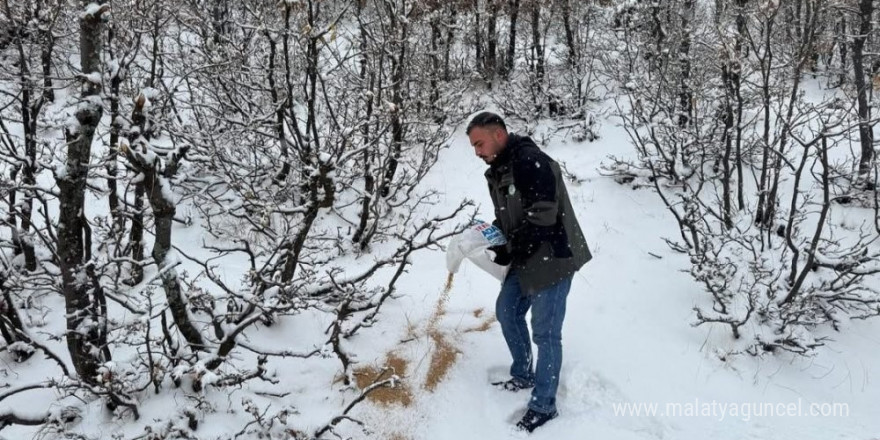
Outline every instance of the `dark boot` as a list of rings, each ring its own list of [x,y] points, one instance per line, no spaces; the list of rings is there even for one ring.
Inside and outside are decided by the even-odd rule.
[[[528,383],[515,378],[510,379],[505,381],[493,382],[492,385],[499,389],[508,391],[515,392],[526,389],[534,388],[534,383]]]
[[[530,433],[550,420],[558,416],[558,412],[554,411],[551,413],[542,413],[529,409],[528,409],[516,426],[519,429]]]

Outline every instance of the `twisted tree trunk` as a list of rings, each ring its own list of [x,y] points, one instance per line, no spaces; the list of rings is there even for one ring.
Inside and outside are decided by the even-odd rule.
[[[84,199],[94,134],[103,113],[102,107],[92,97],[98,96],[101,90],[100,77],[102,37],[102,15],[110,10],[108,5],[97,6],[87,0],[81,3],[86,10],[80,16],[81,100],[75,112],[76,125],[66,127],[67,155],[65,166],[56,176],[59,192],[58,263],[61,270],[61,283],[66,306],[67,331],[66,338],[72,362],[79,377],[87,383],[95,383],[98,366],[108,360],[102,346],[103,337],[101,333],[102,323],[106,320],[95,294],[99,289],[94,283],[94,278],[88,276],[86,256],[91,252],[86,246],[87,225],[84,214]]]
[[[146,99],[141,94],[136,101],[132,116],[135,129],[129,134],[130,148],[121,148],[130,165],[143,175],[142,186],[146,191],[154,217],[155,238],[152,250],[152,257],[159,271],[169,308],[176,324],[181,333],[194,350],[202,350],[205,345],[199,330],[193,325],[188,313],[177,273],[173,266],[177,263],[169,260],[168,255],[171,248],[172,224],[176,209],[174,202],[171,198],[170,184],[167,179],[173,177],[189,147],[184,147],[169,159],[160,174],[160,162],[157,156],[151,163],[145,154],[149,140],[150,133],[145,130],[146,116],[142,110]]]

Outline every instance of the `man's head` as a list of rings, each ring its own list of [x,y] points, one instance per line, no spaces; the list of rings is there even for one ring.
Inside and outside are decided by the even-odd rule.
[[[499,115],[489,112],[482,112],[473,117],[467,127],[466,132],[477,156],[484,160],[487,164],[491,163],[506,146],[508,135],[505,123]]]

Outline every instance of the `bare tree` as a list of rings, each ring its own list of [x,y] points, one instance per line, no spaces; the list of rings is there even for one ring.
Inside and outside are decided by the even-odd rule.
[[[59,194],[58,256],[60,265],[67,318],[67,331],[66,336],[73,364],[80,378],[88,383],[96,380],[99,364],[110,359],[105,348],[107,338],[100,324],[106,317],[106,301],[99,286],[94,285],[87,273],[91,270],[87,264],[91,254],[91,232],[85,216],[84,202],[86,185],[91,159],[91,146],[94,135],[103,113],[103,107],[93,99],[99,96],[101,89],[101,54],[103,39],[102,15],[108,13],[110,6],[83,2],[84,10],[80,19],[79,27],[81,71],[80,101],[74,110],[76,124],[66,128],[67,155],[64,168],[56,172]]]
[[[856,88],[858,108],[857,109],[860,122],[859,129],[859,137],[861,152],[857,173],[856,183],[857,187],[863,184],[867,188],[873,188],[873,184],[869,182],[870,173],[874,157],[874,151],[873,130],[869,122],[871,118],[870,106],[868,101],[869,87],[865,80],[866,72],[864,65],[864,50],[866,41],[872,29],[874,2],[870,0],[859,0],[858,7],[858,32],[853,39],[852,46],[853,76],[853,83]]]
[[[520,0],[508,0],[509,29],[508,36],[508,42],[506,51],[504,75],[508,75],[515,69],[517,24],[520,6]]]

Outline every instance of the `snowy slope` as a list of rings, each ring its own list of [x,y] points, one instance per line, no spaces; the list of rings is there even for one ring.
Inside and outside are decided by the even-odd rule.
[[[538,439],[869,439],[880,436],[880,385],[874,376],[880,372],[880,322],[853,322],[844,334],[828,334],[833,340],[812,359],[784,354],[757,359],[748,357],[720,360],[731,335],[724,328],[692,327],[694,305],[703,304],[706,296],[685,272],[688,259],[669,250],[662,237],[676,238],[677,227],[658,197],[644,189],[635,191],[599,174],[596,168],[610,154],[629,158],[633,153],[625,134],[613,118],[603,121],[602,138],[592,143],[573,144],[553,139],[545,150],[585,182],[577,186],[567,183],[579,219],[595,257],[574,279],[563,333],[564,361],[559,397],[560,417],[528,437]],[[491,313],[500,283],[468,263],[457,276],[440,327],[460,352],[453,368],[432,393],[419,386],[428,367],[432,343],[423,331],[419,338],[389,349],[408,357],[415,366],[406,378],[415,398],[412,404],[360,408],[359,413],[375,425],[374,438],[443,439],[502,439],[523,437],[511,429],[529,398],[528,392],[508,393],[490,388],[489,381],[506,377],[509,357],[497,322],[484,331],[467,331],[480,323],[475,310]],[[462,129],[458,131],[425,184],[443,192],[449,205],[467,196],[481,204],[481,218],[492,219],[491,204],[482,173],[486,166],[474,156]],[[443,254],[437,252],[419,254],[400,291],[405,294],[387,311],[385,320],[424,324],[440,294],[445,276]],[[615,404],[653,404],[659,405],[656,415],[615,415]],[[847,404],[848,416],[810,416],[810,404]],[[663,415],[668,402],[697,409],[698,414]],[[715,412],[699,414],[715,402]],[[802,416],[789,415],[794,404]],[[771,404],[774,414],[764,411]]]

